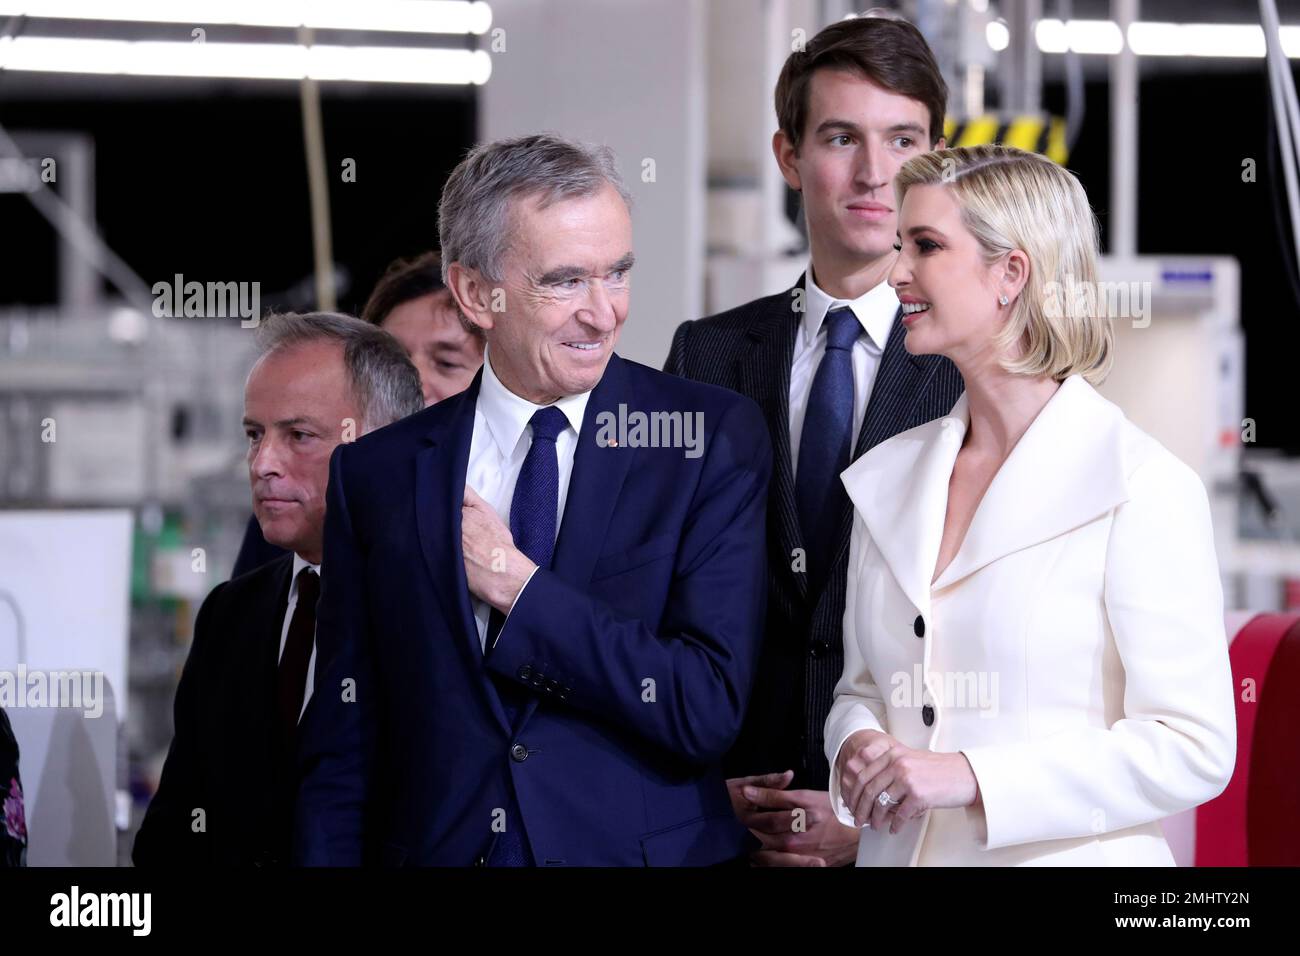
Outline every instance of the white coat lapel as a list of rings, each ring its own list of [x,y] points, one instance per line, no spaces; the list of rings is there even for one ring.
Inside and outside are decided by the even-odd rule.
[[[934,586],[944,588],[1002,557],[1078,528],[1129,499],[1124,451],[1124,416],[1117,407],[1102,397],[1077,374],[1066,379],[1031,424],[998,471],[975,512],[965,538],[952,561]]]
[[[1046,404],[994,478],[977,509],[960,549],[933,587],[948,586],[1002,557],[1077,528],[1128,500],[1123,413],[1078,376],[1070,376]],[[969,401],[964,393],[949,415],[900,434],[871,449],[841,475],[844,484],[873,541],[904,593],[923,614],[929,614],[931,585],[941,541],[952,469],[969,425]]]
[[[862,516],[873,541],[905,594],[924,615],[929,615],[930,583],[937,561],[945,514],[949,479],[966,430],[966,395],[962,395],[949,415],[903,432],[872,448],[841,474],[844,485],[857,511]]]

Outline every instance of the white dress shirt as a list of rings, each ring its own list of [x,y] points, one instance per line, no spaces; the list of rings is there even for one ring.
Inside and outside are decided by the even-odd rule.
[[[813,380],[826,348],[827,335],[823,327],[826,316],[834,308],[849,307],[864,328],[851,350],[854,385],[853,440],[855,445],[886,343],[900,304],[894,289],[885,280],[854,300],[835,299],[816,285],[811,262],[806,272],[805,310],[795,342],[789,392],[789,421],[792,465],[797,477],[800,443]]]
[[[309,568],[319,576],[321,566],[311,564],[295,553],[293,559],[291,583],[286,610],[282,624],[278,661],[283,655],[292,618],[297,605],[298,595],[298,576],[304,568]],[[314,669],[316,657],[316,647],[314,637],[308,667],[302,707],[299,717],[304,711],[312,693],[314,678]]]
[[[490,505],[508,526],[515,485],[531,442],[530,418],[544,406],[534,404],[512,393],[499,381],[492,368],[490,354],[485,350],[482,379],[477,403],[465,482]],[[569,424],[556,438],[558,472],[557,535],[563,516],[578,438],[590,391],[560,398],[554,405],[566,415]],[[472,603],[480,641],[484,646],[491,607],[486,602],[473,598]]]

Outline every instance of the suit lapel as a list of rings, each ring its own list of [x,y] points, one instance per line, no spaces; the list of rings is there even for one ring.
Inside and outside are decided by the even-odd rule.
[[[275,764],[274,733],[267,732],[278,728],[277,689],[280,648],[292,575],[293,554],[285,554],[260,569],[262,580],[250,607],[243,612],[249,614],[248,626],[242,629],[241,640],[231,643],[231,661],[259,661],[253,679],[255,683],[247,697],[249,707],[240,711],[248,716],[246,742],[262,756],[256,758],[266,779],[273,779],[280,770]],[[261,796],[264,801],[271,799],[269,790]]]
[[[294,561],[293,553],[280,556],[257,572],[264,574],[256,595],[250,595],[250,606],[243,613],[251,614],[244,641],[249,642],[245,652],[240,645],[231,644],[230,667],[243,678],[247,661],[259,660],[245,699],[248,705],[236,709],[248,722],[241,733],[232,734],[229,746],[239,750],[239,759],[248,763],[250,779],[268,782],[269,786],[257,788],[252,800],[261,810],[248,818],[256,824],[251,838],[264,841],[272,837],[268,829],[276,811],[278,801],[285,792],[292,771],[282,763],[283,757],[277,745],[280,726],[278,708],[278,673],[281,639],[285,622]]]
[[[929,614],[930,584],[937,560],[945,520],[949,479],[965,433],[964,412],[967,400],[963,393],[951,416],[925,423],[869,450],[844,473],[843,480],[853,506],[862,516],[873,542],[907,598],[925,615]]]
[[[482,653],[468,589],[461,539],[462,504],[477,401],[482,375],[481,368],[469,388],[446,403],[446,412],[426,435],[426,447],[417,453],[415,499],[418,537],[433,586],[460,645],[475,670],[481,669]],[[497,703],[499,720],[506,720]]]
[[[907,414],[914,405],[923,384],[929,377],[919,358],[908,353],[903,345],[906,332],[900,321],[901,307],[893,321],[853,453],[853,461],[888,436],[895,427],[898,416]]]
[[[634,448],[603,447],[596,442],[600,414],[607,413],[617,419],[619,404],[633,410],[639,407],[627,376],[625,362],[615,353],[589,398],[584,412],[582,428],[577,440],[564,513],[562,517],[550,570],[572,585],[580,587],[587,585],[606,538],[627,475],[639,450]],[[516,726],[521,729],[538,707],[540,699],[531,693]]]
[[[789,422],[789,396],[794,344],[802,312],[794,307],[796,292],[802,293],[805,281],[802,276],[787,297],[789,303],[775,308],[749,330],[750,348],[739,358],[740,374],[738,378],[741,391],[760,405],[770,428],[774,456],[769,509],[769,534],[775,538],[777,552],[785,557],[779,562],[782,567],[790,568],[793,554],[801,539],[796,502]],[[795,581],[801,596],[807,592],[806,575],[789,570],[789,575]]]
[[[637,407],[635,396],[628,381],[624,361],[615,354],[611,358],[603,376],[591,393],[584,412],[582,430],[578,437],[565,508],[550,569],[571,583],[580,586],[587,584],[599,555],[627,474],[638,451],[634,448],[602,447],[597,444],[598,418],[603,412],[617,418],[620,403],[633,410]]]
[[[269,587],[266,593],[267,604],[264,613],[259,614],[259,619],[265,622],[266,629],[274,636],[274,640],[270,641],[273,669],[278,669],[280,635],[283,629],[289,593],[292,581],[293,554],[289,553],[271,563],[272,572],[268,581]]]
[[[876,445],[900,430],[899,420],[906,422],[911,413],[918,405],[942,361],[939,356],[913,356],[904,347],[906,331],[900,320],[901,308],[896,313],[866,409],[853,454],[854,462]],[[832,568],[846,559],[851,535],[852,521],[852,505],[847,503],[840,520]]]
[[[255,618],[259,623],[255,631],[258,651],[264,664],[260,672],[268,676],[273,691],[268,695],[256,695],[267,702],[267,715],[273,715],[275,697],[274,688],[278,671],[281,635],[283,631],[290,587],[292,580],[293,556],[291,552],[268,564],[267,584],[262,592]]]

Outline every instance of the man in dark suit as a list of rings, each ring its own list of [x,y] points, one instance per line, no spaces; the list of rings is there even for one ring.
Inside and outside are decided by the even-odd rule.
[[[448,282],[463,313],[485,330],[487,361],[467,391],[334,454],[324,546],[330,569],[320,604],[321,675],[305,720],[304,773],[296,823],[298,858],[308,865],[706,865],[734,859],[747,837],[733,815],[719,763],[740,729],[761,638],[765,565],[764,520],[771,451],[759,409],[733,391],[687,382],[620,358],[613,351],[628,308],[632,245],[627,197],[609,150],[536,135],[479,146],[451,174],[440,202],[440,232]]]
[[[810,267],[792,289],[677,328],[665,371],[734,389],[759,402],[770,430],[775,457],[768,521],[769,572],[767,629],[756,685],[743,731],[726,764],[733,804],[755,839],[752,861],[762,865],[846,865],[855,859],[858,833],[836,821],[830,807],[822,731],[843,666],[841,635],[852,510],[838,476],[851,461],[891,435],[948,413],[963,389],[960,376],[948,359],[907,353],[899,299],[887,283],[898,239],[892,179],[905,160],[929,148],[941,148],[946,86],[923,36],[906,21],[869,16],[838,22],[820,32],[785,64],[775,92],[778,121],[772,149],[788,185],[801,193],[811,249]]]
[[[311,689],[309,676],[315,664],[315,606],[319,589],[326,486],[330,454],[340,442],[422,409],[419,376],[397,341],[377,328],[352,317],[327,313],[270,316],[259,329],[262,354],[250,373],[245,390],[245,423],[254,512],[265,538],[289,553],[215,588],[202,604],[174,705],[174,735],[158,787],[132,848],[137,866],[180,864],[269,865],[287,862],[296,779],[293,764],[299,718]]]

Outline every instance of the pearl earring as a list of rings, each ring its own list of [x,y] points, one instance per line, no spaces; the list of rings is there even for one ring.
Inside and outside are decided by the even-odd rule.
[[[1000,306],[1006,306],[1009,300],[1006,295],[1000,295],[998,299]]]

